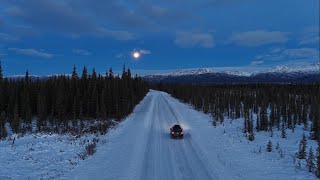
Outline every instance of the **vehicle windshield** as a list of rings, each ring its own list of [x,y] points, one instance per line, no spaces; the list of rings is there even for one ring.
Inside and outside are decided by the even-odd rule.
[[[179,125],[175,125],[174,127],[173,125],[173,130],[179,132],[183,131],[182,130],[182,129]]]

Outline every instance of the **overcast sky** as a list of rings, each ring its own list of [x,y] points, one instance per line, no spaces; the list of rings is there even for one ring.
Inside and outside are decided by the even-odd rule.
[[[319,0],[173,0],[0,0],[0,57],[5,75],[23,74],[28,67],[30,74],[42,75],[64,73],[70,73],[75,63],[79,70],[85,65],[90,69],[94,67],[100,73],[111,67],[117,71],[125,64],[138,72],[158,73],[165,70],[204,67],[236,67],[252,69],[256,69],[279,65],[301,65],[310,63],[319,62]],[[141,56],[137,60],[131,56],[134,51],[139,52]]]

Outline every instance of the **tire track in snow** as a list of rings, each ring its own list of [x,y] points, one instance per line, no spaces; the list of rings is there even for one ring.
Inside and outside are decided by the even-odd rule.
[[[176,118],[172,118],[170,115],[174,115],[172,113],[169,115],[167,115],[167,117],[160,118],[165,121],[162,123],[167,128],[169,147],[168,145],[171,155],[172,153],[171,157],[173,157],[172,162],[175,166],[174,167],[174,172],[176,173],[171,176],[175,176],[175,179],[179,179],[186,180],[190,179],[191,180],[195,179],[194,175],[193,177],[193,172],[189,162],[185,162],[188,161],[187,157],[184,151],[181,147],[181,142],[170,138],[170,134],[169,127],[176,123]],[[163,98],[163,96],[162,95],[160,100],[161,100],[163,107],[166,107],[167,105]]]
[[[161,113],[160,114],[161,109],[160,108],[159,103],[155,103],[154,109],[154,113],[151,120],[151,124],[150,131],[147,135],[148,137],[146,145],[146,148],[144,152],[144,157],[142,161],[142,168],[140,174],[140,179],[144,180],[148,180],[152,179],[153,180],[172,179],[173,170],[171,161],[171,155],[168,149],[169,145],[167,139],[169,138],[165,136],[163,124],[160,117]],[[160,95],[156,97],[156,102],[159,102]],[[170,161],[164,161],[167,157]]]
[[[202,152],[197,151],[193,144],[191,143],[193,139],[191,135],[187,133],[184,138],[177,144],[176,149],[179,149],[179,151],[175,153],[178,154],[182,153],[183,155],[184,156],[179,159],[185,159],[187,169],[189,169],[187,174],[192,171],[192,175],[187,176],[182,179],[189,179],[188,177],[194,177],[190,179],[212,179],[213,179],[211,174],[210,174],[208,170],[209,164],[206,160],[206,158]],[[170,117],[174,117],[170,119],[175,123],[181,124],[177,115],[175,111],[166,98],[161,93],[162,100],[173,116],[168,116]],[[214,179],[219,179],[216,175]]]
[[[187,134],[183,135],[186,136],[182,140],[182,146],[180,146],[181,150],[185,155],[185,156],[191,165],[198,164],[195,166],[193,166],[195,171],[194,175],[198,175],[193,179],[203,179],[203,175],[199,175],[201,174],[205,174],[206,178],[204,179],[219,179],[217,175],[213,174],[215,178],[212,178],[212,174],[210,173],[209,172],[209,167],[211,167],[209,162],[208,163],[205,156],[198,147],[197,149],[196,149],[191,135],[187,133]],[[177,115],[177,113],[169,103],[167,99],[161,94],[163,100],[168,108],[172,114],[176,123],[181,124]],[[202,173],[197,172],[202,171]],[[188,157],[192,156],[192,158]],[[214,169],[210,168],[211,171],[211,169],[213,170]]]

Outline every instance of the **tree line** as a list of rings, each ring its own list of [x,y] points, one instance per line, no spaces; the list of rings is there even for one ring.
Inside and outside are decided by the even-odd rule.
[[[255,138],[255,133],[262,131],[270,132],[271,136],[275,130],[281,131],[281,138],[287,138],[286,130],[290,129],[293,133],[298,124],[304,126],[304,130],[309,132],[309,139],[318,141],[318,146],[315,158],[311,147],[309,150],[309,155],[307,158],[306,147],[306,138],[303,134],[296,157],[307,161],[307,166],[310,172],[314,172],[320,178],[320,84],[314,84],[305,85],[295,84],[248,84],[202,85],[195,85],[187,84],[183,85],[165,84],[156,84],[154,88],[168,92],[176,98],[181,100],[186,103],[193,105],[195,109],[211,115],[214,127],[219,123],[223,123],[226,118],[233,120],[239,118],[243,118],[243,134],[252,142]],[[270,142],[267,147],[270,148]]]
[[[24,78],[4,78],[2,72],[0,63],[0,139],[5,138],[8,134],[6,126],[9,126],[13,133],[22,133],[31,132],[34,128],[38,132],[57,132],[61,133],[68,132],[82,132],[85,128],[91,130],[105,132],[112,122],[111,120],[119,121],[131,113],[135,105],[141,101],[148,91],[148,85],[138,76],[132,77],[130,70],[123,67],[122,75],[118,76],[114,74],[111,68],[107,71],[105,75],[97,74],[94,68],[90,74],[87,68],[83,67],[81,77],[77,72],[76,66],[74,66],[71,76],[65,75],[52,76],[45,78],[35,78],[30,76],[27,69]],[[99,125],[92,129],[88,124],[89,120],[99,121]]]
[[[249,135],[254,133],[254,131],[267,131],[271,132],[275,129],[282,131],[282,136],[286,138],[285,129],[290,129],[294,131],[297,125],[304,125],[306,130],[308,126],[310,130],[310,138],[314,140],[319,139],[320,122],[320,86],[316,84],[312,85],[277,84],[250,84],[228,85],[210,85],[206,86],[190,85],[166,85],[160,84],[157,88],[166,91],[181,100],[192,105],[198,110],[211,114],[213,120],[213,124],[222,123],[226,117],[230,119],[244,118],[244,122],[243,131]]]

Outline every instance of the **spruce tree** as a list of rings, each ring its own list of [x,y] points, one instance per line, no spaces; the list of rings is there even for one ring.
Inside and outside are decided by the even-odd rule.
[[[253,120],[252,118],[249,122],[249,140],[252,141],[255,139],[254,131],[253,128],[254,130],[253,125]]]
[[[124,80],[126,80],[127,76],[127,73],[126,68],[124,63],[123,68],[121,79]]]
[[[46,99],[45,95],[41,93],[41,90],[39,94],[38,93],[37,104],[37,125],[38,131],[41,131],[41,127],[42,127],[47,116],[47,110]]]
[[[6,116],[4,111],[3,111],[0,116],[0,140],[6,138],[7,136],[7,132],[5,126],[6,120]]]
[[[108,79],[111,80],[114,78],[114,74],[112,68],[110,67],[108,75]]]
[[[317,155],[316,156],[317,160],[316,158],[317,162],[316,160],[317,166],[316,175],[319,179],[320,177],[320,143],[318,142]]]
[[[12,123],[11,126],[14,133],[19,133],[20,127],[20,121],[19,114],[18,103],[17,100],[14,106],[13,115]]]
[[[25,75],[25,82],[28,83],[29,81],[29,73],[27,68]]]
[[[72,120],[74,126],[75,124],[76,119],[77,121],[77,103],[76,96],[73,100],[72,109],[72,118],[73,122]]]
[[[272,150],[272,144],[271,140],[269,140],[267,146],[267,152],[271,152]]]
[[[132,74],[131,76],[131,72],[129,68],[127,70],[127,74],[128,78],[131,78]]]
[[[286,138],[287,136],[285,127],[285,123],[283,120],[281,128],[281,138]]]
[[[312,118],[311,125],[310,137],[313,141],[314,140],[318,139],[319,134],[318,130],[320,125],[319,123],[320,115],[319,105],[320,105],[319,99],[320,101],[320,95],[318,95],[317,99],[312,99],[311,112],[311,120]]]
[[[307,165],[309,172],[313,172],[315,168],[314,160],[314,156],[312,148],[312,146],[309,150],[309,154],[307,160],[306,159]]]
[[[29,128],[27,129],[31,130],[31,121],[32,115],[31,108],[30,97],[28,93],[25,98],[25,104],[24,108],[25,116],[24,116],[26,124]]]
[[[103,89],[102,93],[101,91],[100,102],[100,114],[103,119],[106,119],[107,115],[107,109],[105,103],[105,89]]]
[[[260,119],[258,115],[257,114],[256,125],[256,131],[259,132],[260,130]]]
[[[92,79],[95,80],[97,79],[97,74],[95,70],[95,68],[93,68],[92,73]]]
[[[297,156],[297,158],[301,159],[305,159],[306,157],[306,150],[307,140],[304,133],[303,134],[301,141],[300,139],[299,150]]]
[[[88,72],[86,66],[83,67],[82,75],[82,79],[85,80],[88,78]]]
[[[72,73],[72,79],[77,79],[78,77],[78,75],[76,69],[76,65],[74,65]]]

